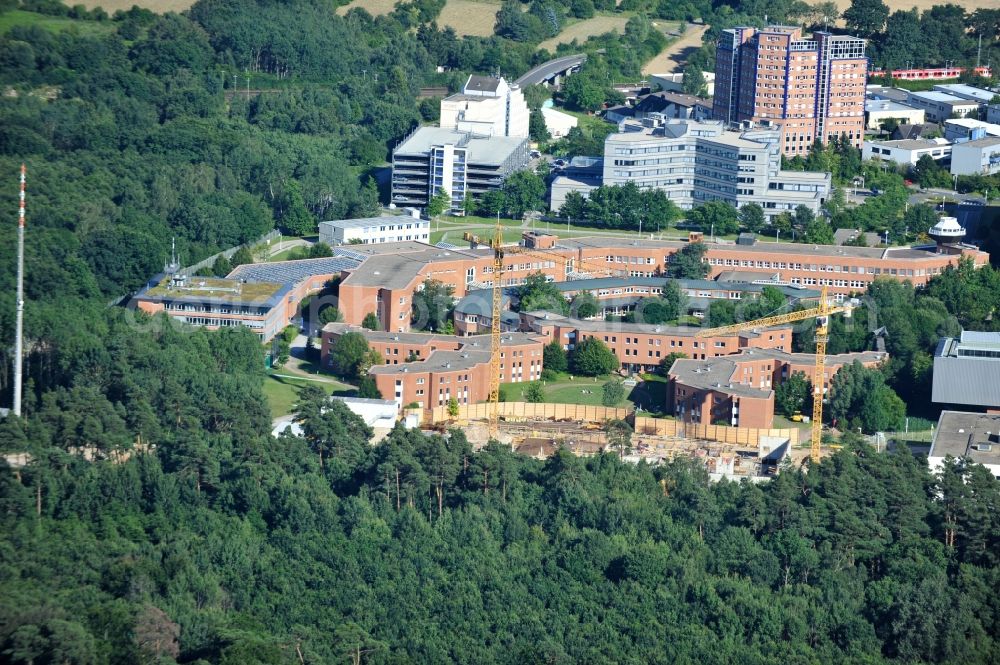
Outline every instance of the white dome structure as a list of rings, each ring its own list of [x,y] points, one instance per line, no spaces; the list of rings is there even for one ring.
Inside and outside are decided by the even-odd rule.
[[[929,237],[936,241],[939,245],[960,242],[965,236],[966,232],[964,228],[960,225],[955,217],[942,217],[928,232]]]

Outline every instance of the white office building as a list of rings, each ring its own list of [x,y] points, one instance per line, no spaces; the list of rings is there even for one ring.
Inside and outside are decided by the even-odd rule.
[[[992,136],[1000,136],[1000,125],[969,118],[947,119],[943,124],[944,138],[952,143],[975,140]]]
[[[667,122],[653,115],[639,122],[622,122],[621,132],[607,136],[605,145],[602,183],[607,186],[635,182],[640,189],[660,189],[681,208],[688,209],[713,200],[723,201],[737,207],[752,202],[761,205],[768,218],[804,205],[817,213],[831,190],[831,174],[780,170],[781,133],[777,127],[754,127],[749,122],[743,130],[727,130],[721,121],[704,121],[678,120]]]
[[[867,99],[865,103],[866,127],[875,130],[879,129],[884,121],[891,119],[896,120],[898,124],[923,124],[925,119],[925,111],[911,106],[887,99]]]
[[[996,93],[986,89],[964,84],[937,84],[932,87],[938,91],[963,99],[975,102],[982,105],[989,104],[996,95]]]
[[[935,160],[940,160],[944,159],[952,154],[952,147],[945,138],[935,139],[911,139],[880,141],[864,141],[862,155],[863,160],[873,159],[907,165],[915,165],[922,156],[929,155]]]
[[[927,121],[938,123],[953,117],[978,116],[979,102],[966,99],[940,91],[908,92],[906,104],[924,110]]]
[[[956,144],[952,147],[951,170],[952,175],[994,175],[1000,173],[1000,137],[993,136]]]
[[[462,210],[466,196],[477,197],[486,191],[500,188],[508,175],[527,166],[530,159],[528,138],[497,135],[488,136],[439,127],[419,127],[394,150],[391,195],[392,202],[398,206],[426,207],[430,198],[442,190],[450,195],[452,210]]]
[[[355,244],[376,244],[392,242],[415,241],[429,242],[430,222],[420,218],[416,212],[413,216],[405,215],[326,221],[319,223],[319,241],[332,246]]]
[[[442,100],[440,110],[440,127],[485,136],[525,138],[529,136],[529,123],[530,113],[519,86],[509,84],[502,78],[497,78],[471,75],[461,91]]]

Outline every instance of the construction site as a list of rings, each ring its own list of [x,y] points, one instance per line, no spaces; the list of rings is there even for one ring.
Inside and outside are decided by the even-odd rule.
[[[591,456],[603,451],[616,452],[628,462],[662,463],[679,456],[702,461],[712,479],[765,479],[773,475],[785,460],[800,465],[810,454],[809,448],[799,448],[799,429],[764,429],[690,424],[671,419],[638,416],[630,409],[568,404],[541,404],[503,401],[499,406],[496,432],[492,435],[490,420],[491,405],[487,403],[462,406],[456,415],[449,415],[446,409],[414,410],[422,419],[423,429],[442,433],[452,429],[461,429],[475,449],[482,448],[492,439],[511,446],[517,453],[544,460],[562,448],[580,456]],[[624,436],[615,427],[615,423],[625,423],[628,434]]]

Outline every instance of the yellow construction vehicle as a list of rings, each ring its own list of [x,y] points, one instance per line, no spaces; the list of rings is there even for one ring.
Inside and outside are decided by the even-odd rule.
[[[702,330],[697,333],[697,337],[705,337],[738,333],[745,331],[808,320],[813,318],[817,319],[815,335],[816,352],[813,379],[813,409],[811,425],[811,458],[814,463],[819,462],[821,443],[824,389],[825,379],[824,375],[826,346],[828,340],[829,316],[835,313],[842,313],[846,316],[851,316],[851,307],[847,305],[835,305],[829,300],[826,287],[824,284],[818,306],[813,308],[789,313],[766,317],[752,321]]]

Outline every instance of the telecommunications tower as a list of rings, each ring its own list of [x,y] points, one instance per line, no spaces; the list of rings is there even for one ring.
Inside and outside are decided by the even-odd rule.
[[[22,412],[23,351],[23,320],[24,302],[23,283],[24,261],[25,203],[26,166],[22,163],[20,177],[17,262],[16,324],[15,341],[14,374],[13,410],[15,416],[21,417]]]

